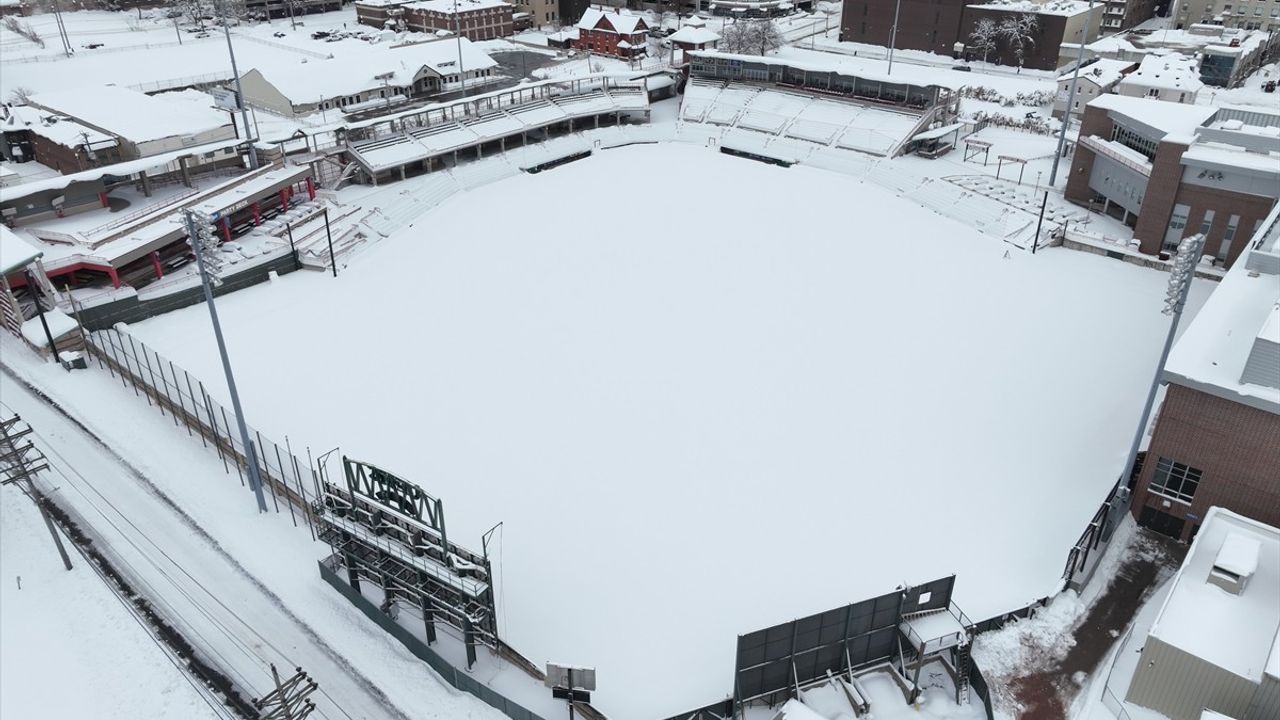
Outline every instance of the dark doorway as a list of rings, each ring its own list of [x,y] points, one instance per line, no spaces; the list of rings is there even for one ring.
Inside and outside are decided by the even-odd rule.
[[[1181,541],[1185,520],[1174,516],[1151,507],[1143,507],[1138,518],[1138,524],[1159,533]]]

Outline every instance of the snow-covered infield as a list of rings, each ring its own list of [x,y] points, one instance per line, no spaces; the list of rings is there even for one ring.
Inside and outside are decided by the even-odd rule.
[[[661,718],[714,701],[729,693],[736,635],[953,572],[959,574],[956,602],[977,621],[1055,592],[1068,551],[1118,475],[1167,324],[1160,314],[1166,274],[1053,248],[1032,256],[853,178],[806,167],[777,168],[682,145],[660,144],[602,151],[588,160],[462,192],[369,250],[337,277],[302,273],[218,299],[249,422],[268,434],[381,464],[445,500],[451,537],[473,545],[494,522],[506,523],[498,558],[501,632],[533,661],[566,660],[598,668],[597,705],[614,719]],[[221,370],[204,307],[193,307],[134,326],[134,333],[221,393]],[[654,189],[666,202],[629,199],[640,188]],[[1196,286],[1193,310],[1208,292]]]

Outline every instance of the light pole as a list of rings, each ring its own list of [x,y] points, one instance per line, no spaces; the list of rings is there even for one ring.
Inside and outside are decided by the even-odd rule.
[[[1171,268],[1163,314],[1172,316],[1161,355],[1150,385],[1139,424],[1135,430],[1121,479],[1126,485],[1131,475],[1143,434],[1148,423],[1154,402],[1187,298],[1205,243],[1204,234],[1196,234],[1182,240]]]
[[[893,24],[891,30],[888,54],[888,65],[887,74],[891,75],[892,69],[894,49],[896,42],[896,32],[899,19],[901,0],[896,0]]]
[[[1065,140],[1067,129],[1070,124],[1072,105],[1074,101],[1080,69],[1084,56],[1085,41],[1087,37],[1087,31],[1090,27],[1094,0],[1089,0],[1085,23],[1082,29],[1078,54],[1070,85],[1057,146],[1051,169],[1049,186],[1053,186],[1056,180],[1056,176],[1065,145]]]
[[[453,1],[453,9],[455,32],[457,43],[457,47],[459,74],[461,84],[460,89],[461,97],[465,98],[466,91],[465,72],[465,68],[463,56],[462,36],[460,30],[460,22],[457,5],[457,0]]]
[[[259,167],[254,146],[258,138],[251,136],[250,124],[240,77],[237,66],[227,20],[226,11],[226,0],[219,6],[219,13],[226,38],[233,75],[236,89],[238,110],[240,110],[246,138],[249,145],[248,153],[250,168],[255,170]]]
[[[222,261],[212,254],[216,246],[211,226],[219,218],[207,216],[188,209],[184,213],[189,242],[194,252],[222,363],[248,469],[249,483],[254,493],[260,514],[267,511],[255,448],[250,440],[213,297],[213,285],[222,283],[218,273]]]

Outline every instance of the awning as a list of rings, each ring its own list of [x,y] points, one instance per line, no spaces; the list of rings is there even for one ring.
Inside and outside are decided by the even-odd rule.
[[[17,235],[6,226],[0,224],[0,275],[6,275],[21,270],[38,258],[42,256],[42,251]]]
[[[939,139],[964,127],[962,123],[958,123],[949,125],[922,132],[913,137],[911,141],[925,141]]]

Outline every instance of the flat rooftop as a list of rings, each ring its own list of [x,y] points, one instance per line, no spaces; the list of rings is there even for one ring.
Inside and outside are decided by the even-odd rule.
[[[1277,632],[1280,627],[1280,530],[1215,506],[1209,510],[1151,630],[1149,635],[1241,677],[1258,683],[1272,658]],[[1239,596],[1206,581],[1224,546],[1249,541],[1258,542],[1257,569]]]
[[[1163,101],[1150,98],[1105,94],[1091,101],[1090,106],[1103,108],[1110,112],[1117,113],[1161,131],[1168,135],[1191,135],[1218,112],[1218,107],[1203,105],[1192,105]]]
[[[213,108],[211,98],[208,107],[201,108],[189,103],[177,103],[127,88],[111,85],[101,85],[41,93],[31,98],[32,104],[65,114],[81,122],[136,143],[141,143],[171,137],[194,135],[231,125],[226,113]]]
[[[1165,368],[1165,380],[1274,413],[1280,414],[1280,389],[1241,382],[1241,376],[1256,339],[1268,332],[1280,335],[1280,326],[1275,326],[1276,308],[1280,300],[1280,277],[1266,272],[1253,272],[1244,254],[1230,270],[1174,346]],[[1264,221],[1258,232],[1250,241],[1251,248],[1260,243],[1275,248],[1276,236],[1280,235],[1280,204]]]

